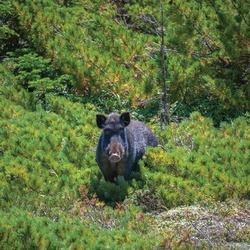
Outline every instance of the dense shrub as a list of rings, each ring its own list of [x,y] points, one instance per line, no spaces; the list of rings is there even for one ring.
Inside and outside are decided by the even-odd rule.
[[[248,184],[250,180],[249,174],[250,168],[250,155],[249,124],[244,117],[239,117],[230,124],[226,123],[221,124],[220,128],[214,128],[211,119],[205,118],[198,113],[193,113],[189,120],[182,122],[180,125],[172,124],[163,132],[158,131],[165,149],[157,148],[148,150],[146,160],[147,167],[141,162],[142,168],[145,173],[145,181],[149,186],[153,188],[157,187],[157,193],[168,207],[192,203],[212,196],[215,200],[224,200],[230,198],[250,198],[250,190]]]
[[[35,91],[41,100],[46,92],[68,96],[73,93],[78,96],[88,96],[106,110],[117,109],[124,107],[143,108],[149,105],[152,113],[160,113],[162,108],[161,101],[164,88],[170,95],[171,114],[186,117],[191,113],[198,110],[203,115],[213,118],[218,126],[222,120],[229,120],[245,113],[249,110],[249,98],[250,94],[249,81],[250,77],[249,66],[249,2],[240,0],[230,1],[225,5],[224,1],[218,0],[214,4],[210,0],[200,1],[171,1],[161,4],[156,1],[119,1],[79,0],[75,1],[29,0],[5,0],[0,6],[0,16],[2,23],[0,41],[1,62],[7,63],[7,69],[14,73],[19,83],[27,86],[30,91]],[[166,65],[166,87],[162,82],[162,57]],[[161,55],[162,31],[164,36],[164,47],[165,55]]]
[[[181,205],[189,205],[209,199],[220,201],[228,199],[249,199],[249,124],[246,118],[241,117],[229,123],[221,124],[221,128],[214,128],[211,120],[203,117],[198,113],[193,113],[189,120],[184,121],[180,124],[172,124],[163,131],[153,124],[151,126],[156,132],[163,147],[148,149],[144,161],[140,161],[140,171],[133,174],[133,178],[129,182],[121,181],[119,185],[105,182],[95,162],[95,149],[100,131],[96,128],[95,121],[96,108],[91,104],[84,105],[50,94],[46,95],[47,106],[45,111],[38,100],[33,98],[34,94],[16,85],[4,84],[1,88],[1,98],[0,103],[1,111],[0,129],[1,149],[0,176],[1,200],[0,245],[4,250],[9,245],[13,249],[56,249],[61,248],[90,249],[101,249],[104,245],[114,249],[118,248],[133,249],[158,248],[169,244],[174,246],[184,237],[182,235],[164,240],[165,234],[152,234],[151,225],[158,228],[159,219],[153,218],[151,214],[156,214]],[[247,229],[236,239],[246,241]],[[186,240],[184,246],[194,247],[194,242]],[[171,234],[176,231],[171,229]]]
[[[37,106],[35,111],[30,111],[24,108],[20,103],[25,100],[29,100],[30,93],[18,92],[13,88],[11,93],[2,88],[2,94],[7,94],[1,100],[1,110],[3,110],[1,117],[1,169],[1,190],[3,190],[2,198],[6,201],[2,207],[10,207],[14,204],[18,207],[24,207],[30,211],[43,211],[50,214],[50,203],[58,202],[56,210],[59,208],[61,203],[68,204],[76,197],[77,187],[85,176],[84,168],[96,168],[94,158],[94,143],[97,139],[94,123],[94,111],[89,111],[90,107],[87,109],[80,104],[68,102],[65,98],[51,96],[47,96],[47,101],[50,105],[50,111],[45,111]]]

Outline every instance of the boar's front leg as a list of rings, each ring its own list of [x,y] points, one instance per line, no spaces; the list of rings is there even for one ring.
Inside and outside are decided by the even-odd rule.
[[[105,181],[114,182],[115,182],[115,179],[117,175],[114,171],[110,166],[108,166],[104,168],[102,172],[104,176],[105,180]]]
[[[131,161],[129,160],[127,160],[124,170],[125,170],[124,173],[124,178],[126,181],[130,180],[131,172],[133,171],[133,167],[131,165]]]

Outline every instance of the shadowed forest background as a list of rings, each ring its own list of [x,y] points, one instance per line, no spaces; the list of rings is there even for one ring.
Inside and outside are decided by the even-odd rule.
[[[0,2],[0,185],[0,249],[146,249],[248,249],[250,245],[250,187],[250,83],[250,2],[241,0],[191,1],[160,1],[20,0],[6,0]],[[133,174],[132,179],[128,182],[123,181],[118,185],[105,182],[95,161],[95,150],[100,132],[95,123],[95,114],[130,111],[133,118],[145,122],[156,134],[162,147],[148,149],[146,156],[139,162],[140,171]]]

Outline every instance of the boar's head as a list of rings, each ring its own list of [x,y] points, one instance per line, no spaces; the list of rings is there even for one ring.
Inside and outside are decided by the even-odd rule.
[[[120,115],[115,113],[110,114],[107,118],[103,115],[96,115],[96,120],[97,126],[103,130],[100,140],[101,140],[102,148],[103,152],[108,156],[109,161],[114,163],[119,162],[126,154],[127,144],[126,126],[128,126],[130,122],[130,115],[128,111]]]

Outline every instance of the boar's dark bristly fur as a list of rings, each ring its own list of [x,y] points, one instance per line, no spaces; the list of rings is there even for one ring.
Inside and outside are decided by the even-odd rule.
[[[131,120],[129,112],[126,112],[120,115],[112,112],[107,118],[103,115],[96,115],[96,122],[98,127],[102,129],[102,132],[99,139],[96,151],[96,161],[106,181],[115,182],[119,176],[124,176],[124,180],[128,180],[131,172],[135,170],[137,162],[145,153],[147,146],[157,147],[158,143],[156,136],[144,123],[135,120]]]

